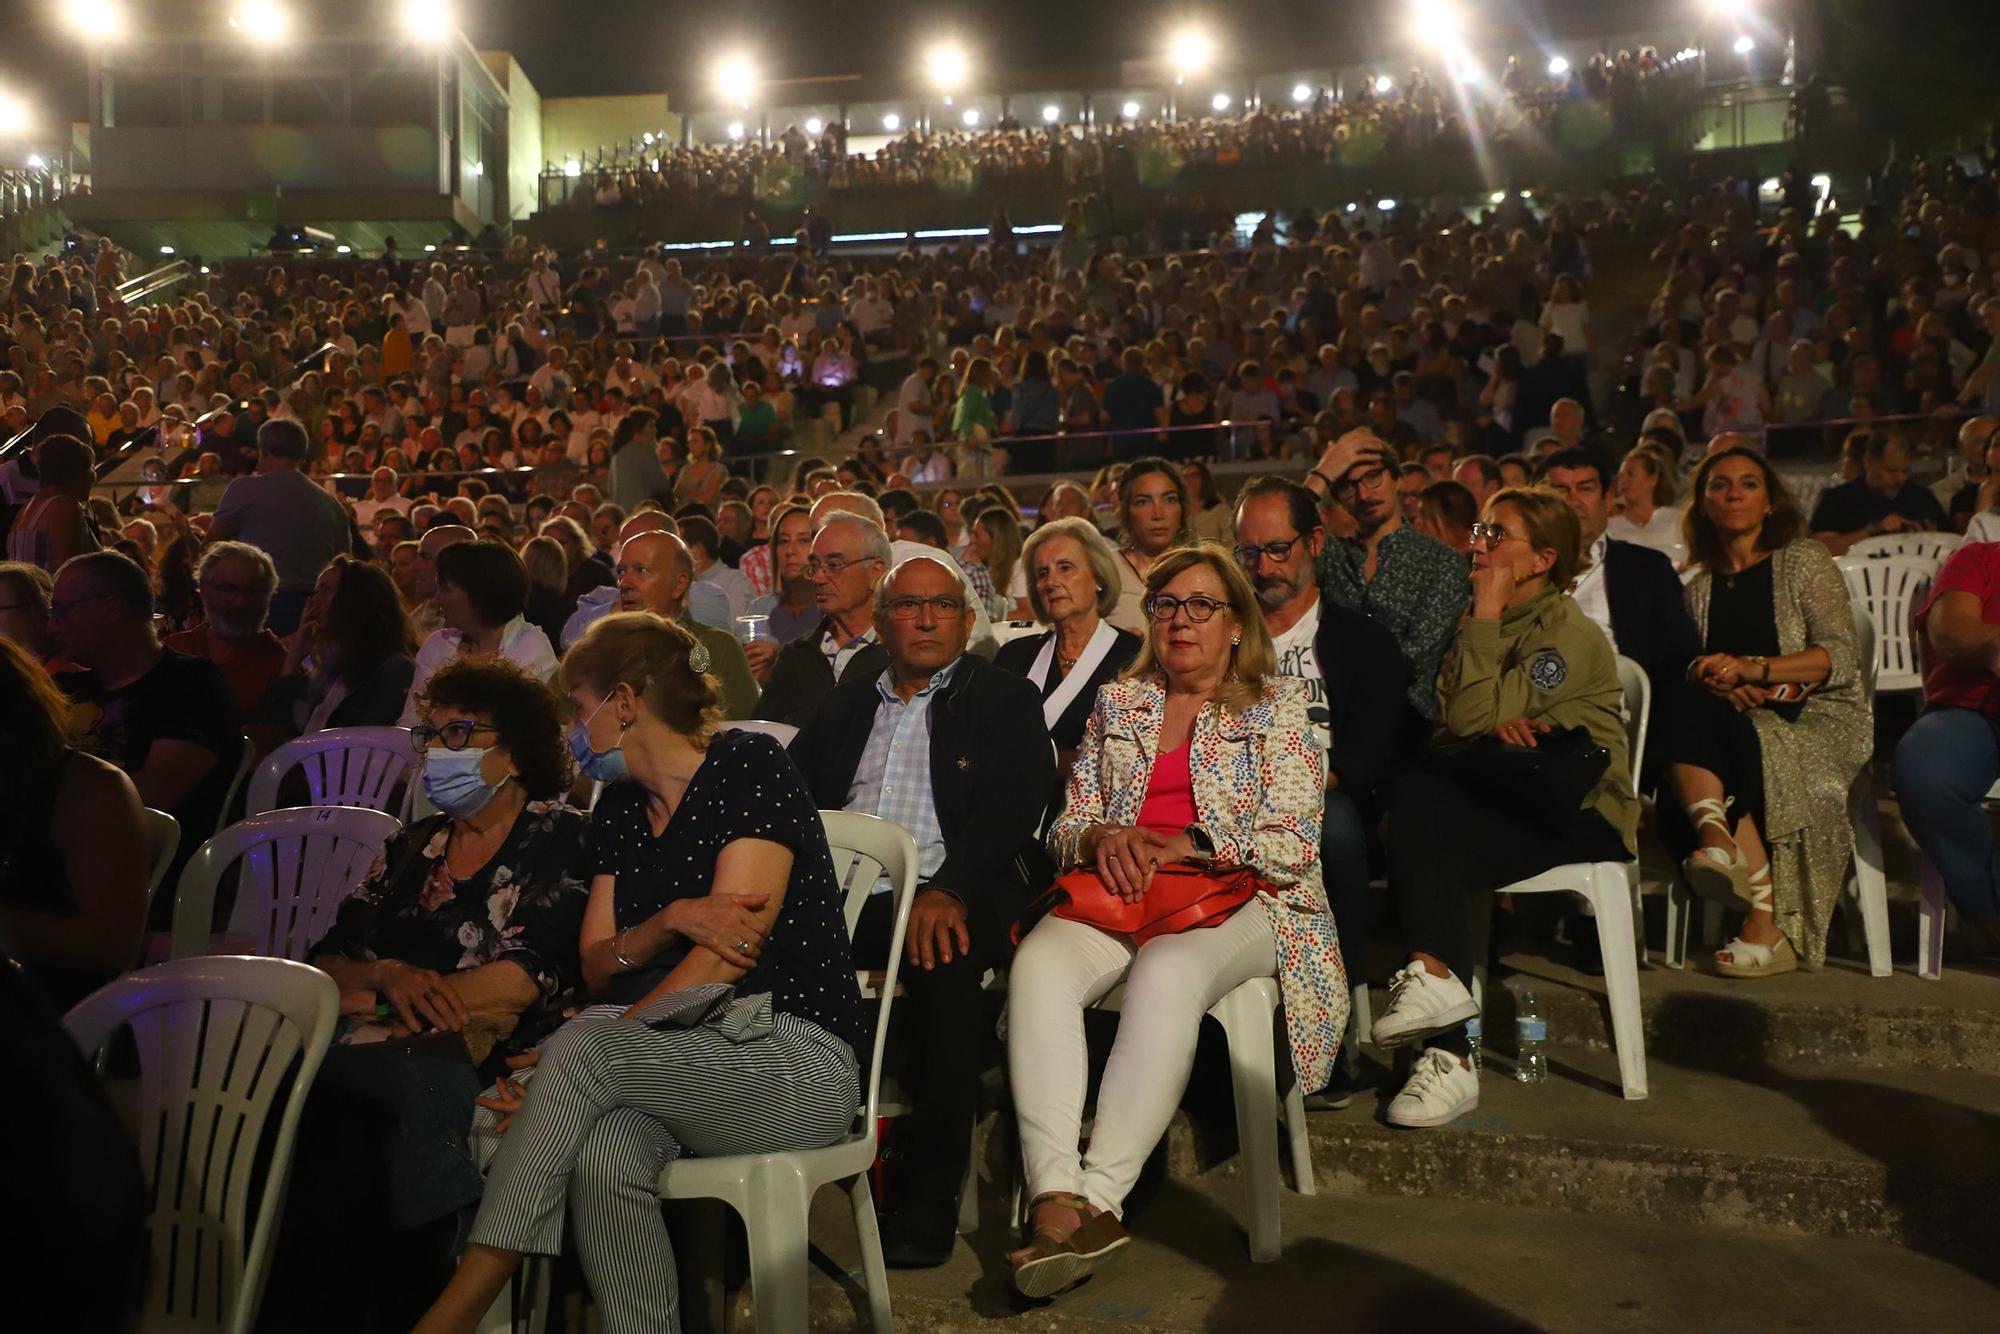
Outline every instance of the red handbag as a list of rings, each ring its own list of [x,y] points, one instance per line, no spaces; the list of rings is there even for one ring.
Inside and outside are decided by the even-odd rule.
[[[1267,886],[1252,867],[1219,868],[1175,862],[1158,867],[1144,896],[1130,903],[1108,888],[1095,868],[1082,867],[1065,874],[1023,914],[1013,933],[1016,944],[1042,915],[1052,915],[1130,937],[1142,944],[1154,937],[1218,925]]]

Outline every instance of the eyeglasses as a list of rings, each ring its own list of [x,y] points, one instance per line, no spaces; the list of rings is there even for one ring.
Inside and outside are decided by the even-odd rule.
[[[1238,545],[1233,549],[1238,562],[1247,568],[1255,569],[1261,557],[1276,562],[1287,560],[1292,550],[1302,539],[1302,534],[1287,540],[1248,545]]]
[[[1155,594],[1146,599],[1145,608],[1149,616],[1156,621],[1171,622],[1183,609],[1192,623],[1207,623],[1218,611],[1230,608],[1230,603],[1199,595],[1179,599],[1163,594]]]
[[[962,599],[948,594],[929,597],[901,596],[890,599],[885,606],[889,616],[898,620],[915,620],[927,606],[940,618],[959,616],[965,611],[965,604]]]
[[[1330,494],[1335,500],[1344,501],[1351,499],[1360,488],[1373,489],[1380,485],[1389,470],[1385,464],[1353,476],[1343,477],[1330,488]]]
[[[837,557],[820,558],[812,557],[807,561],[805,569],[808,576],[815,577],[824,574],[830,577],[837,576],[845,570],[877,558],[867,557],[849,559]]]
[[[1513,539],[1515,535],[1511,534],[1501,525],[1485,523],[1475,523],[1469,530],[1470,541],[1475,546],[1482,547],[1489,551],[1506,541]]]
[[[446,749],[454,751],[462,750],[468,745],[473,734],[482,731],[498,731],[494,725],[474,722],[467,720],[455,720],[440,728],[427,725],[418,725],[411,728],[411,739],[414,749],[420,752],[428,749],[434,740],[441,741]]]

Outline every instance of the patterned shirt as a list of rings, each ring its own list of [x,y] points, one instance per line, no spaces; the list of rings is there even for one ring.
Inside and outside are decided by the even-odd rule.
[[[1375,579],[1365,579],[1366,547],[1359,539],[1337,539],[1326,542],[1317,570],[1322,596],[1343,606],[1363,612],[1392,632],[1410,667],[1408,700],[1426,720],[1436,721],[1435,685],[1440,665],[1455,636],[1470,594],[1467,560],[1443,544],[1404,525],[1381,539]]]
[[[879,701],[873,727],[854,776],[844,809],[880,816],[904,828],[911,836],[919,852],[919,879],[926,882],[942,865],[946,850],[936,810],[930,770],[929,705],[936,694],[948,684],[956,668],[955,660],[905,703],[895,691],[887,668],[876,681]],[[891,887],[885,873],[873,892],[886,893]]]

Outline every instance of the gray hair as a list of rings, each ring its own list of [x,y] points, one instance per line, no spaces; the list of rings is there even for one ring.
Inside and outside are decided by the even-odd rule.
[[[868,520],[887,531],[886,519],[880,505],[875,499],[860,492],[841,490],[827,493],[811,504],[814,511],[824,507],[831,511],[827,517],[831,518],[833,513],[848,513]]]
[[[255,569],[265,596],[269,597],[275,593],[278,583],[278,575],[272,560],[262,549],[245,542],[233,540],[222,540],[210,544],[204,551],[196,569],[197,583],[203,581],[211,567],[219,560],[232,557],[245,561]]]
[[[1038,622],[1048,623],[1049,619],[1033,574],[1033,559],[1040,546],[1057,537],[1068,537],[1081,544],[1097,585],[1097,610],[1100,618],[1108,617],[1117,606],[1122,584],[1116,552],[1095,524],[1080,517],[1073,516],[1052,521],[1034,530],[1027,538],[1021,553],[1021,566],[1027,586],[1029,603]]]
[[[894,559],[890,541],[882,525],[860,515],[845,511],[835,511],[824,516],[817,531],[824,532],[836,524],[852,525],[862,533],[862,558],[880,561],[886,568]]]
[[[963,613],[969,617],[974,615],[972,600],[973,595],[965,576],[947,552],[928,552],[911,555],[896,564],[875,587],[874,607],[878,613],[888,611],[891,586],[899,574],[921,562],[928,562],[936,565],[947,572],[959,586],[966,599]]]

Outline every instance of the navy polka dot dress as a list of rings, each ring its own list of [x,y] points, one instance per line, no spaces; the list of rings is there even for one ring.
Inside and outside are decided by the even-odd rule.
[[[728,843],[747,837],[786,845],[795,857],[782,907],[756,967],[736,984],[740,994],[772,993],[774,1010],[809,1020],[863,1051],[869,1023],[856,982],[834,869],[819,814],[795,765],[775,740],[759,733],[728,731],[717,735],[664,830],[656,837],[648,826],[644,791],[627,783],[605,788],[592,814],[593,873],[615,875],[614,915],[619,930],[639,924],[675,899],[707,896],[713,884],[718,856]],[[610,999],[628,1005],[642,998],[688,952],[688,943],[679,941],[651,967],[613,978]]]

